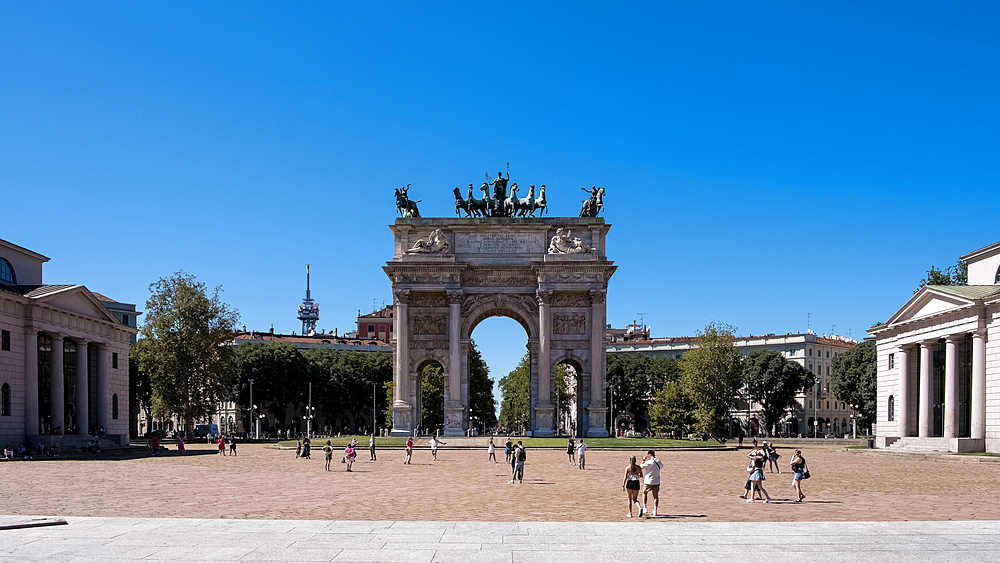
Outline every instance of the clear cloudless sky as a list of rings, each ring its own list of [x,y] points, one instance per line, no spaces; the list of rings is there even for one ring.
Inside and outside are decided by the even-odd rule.
[[[453,216],[452,187],[476,183],[510,163],[512,181],[547,185],[551,215],[577,215],[584,186],[606,186],[607,256],[620,267],[609,285],[608,322],[619,328],[643,316],[655,336],[693,335],[709,321],[729,322],[743,335],[812,330],[860,337],[903,305],[930,266],[952,266],[960,255],[1000,240],[1000,4],[995,2],[691,3],[420,3],[0,2],[0,237],[48,256],[46,283],[78,283],[120,301],[145,304],[150,283],[180,269],[218,287],[249,329],[297,332],[296,308],[304,295],[305,264],[311,264],[313,296],[321,305],[320,329],[350,331],[357,314],[390,302],[390,283],[381,268],[392,255],[393,188],[407,183],[424,216]],[[491,318],[473,333],[496,379],[514,368],[527,337],[513,320]]]

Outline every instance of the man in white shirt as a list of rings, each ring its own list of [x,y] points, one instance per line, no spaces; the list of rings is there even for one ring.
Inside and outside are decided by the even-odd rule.
[[[643,460],[641,467],[643,471],[644,481],[643,507],[640,513],[640,518],[644,512],[648,514],[647,503],[648,495],[652,493],[654,501],[654,507],[651,514],[656,518],[658,509],[658,495],[660,483],[660,469],[663,467],[661,461],[656,458],[654,450],[649,450]]]
[[[585,458],[586,446],[582,438],[577,445],[578,468],[581,470],[585,469]]]

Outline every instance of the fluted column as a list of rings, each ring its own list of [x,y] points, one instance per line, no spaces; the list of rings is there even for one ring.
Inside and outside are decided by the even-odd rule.
[[[461,364],[460,341],[460,306],[462,298],[462,290],[448,290],[447,297],[449,308],[449,398],[454,403],[461,402]]]
[[[972,373],[971,390],[972,394],[971,401],[971,439],[986,439],[986,335],[985,330],[980,330],[972,333]]]
[[[553,291],[538,290],[537,294],[539,305],[539,350],[538,367],[539,371],[538,392],[538,406],[551,404],[550,385],[551,374],[550,363],[551,329],[550,307]]]
[[[88,342],[85,340],[80,340],[77,344],[76,398],[77,425],[76,430],[76,434],[81,435],[87,435],[89,423],[89,409],[88,370],[89,366],[88,349]]]
[[[64,433],[65,386],[64,377],[64,353],[65,344],[62,334],[50,333],[52,339],[50,393],[51,400],[50,415],[50,433],[54,433],[56,428],[60,428],[60,432]]]
[[[393,323],[396,342],[396,349],[394,371],[394,391],[392,433],[396,435],[409,435],[413,428],[413,408],[409,401],[409,343],[408,320],[408,308],[409,290],[398,290],[394,291],[395,307]]]
[[[910,437],[909,424],[910,413],[909,392],[909,350],[903,346],[899,350],[899,388],[898,395],[895,402],[896,406],[897,416],[898,433],[900,437]]]
[[[591,334],[590,399],[587,414],[587,437],[603,437],[608,435],[606,428],[606,406],[604,394],[604,382],[606,351],[604,340],[606,317],[606,290],[590,290],[592,330]]]
[[[948,438],[953,438],[957,437],[958,424],[957,415],[958,382],[957,373],[957,339],[950,335],[946,340],[944,392],[943,437]]]
[[[933,407],[932,403],[933,379],[932,370],[933,366],[932,341],[925,341],[920,343],[920,378],[918,420],[918,437],[930,437],[933,423]]]
[[[25,327],[25,419],[24,423],[26,435],[30,436],[39,435],[39,401],[38,366],[38,337],[37,330],[33,327]]]
[[[97,399],[97,415],[98,425],[104,427],[106,431],[109,431],[109,423],[110,397],[108,393],[108,371],[110,364],[110,350],[108,344],[101,344],[97,350],[97,391],[96,395]]]

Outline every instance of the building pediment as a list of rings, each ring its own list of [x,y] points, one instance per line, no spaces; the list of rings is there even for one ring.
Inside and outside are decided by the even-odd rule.
[[[33,298],[35,302],[44,304],[54,308],[73,313],[85,317],[119,324],[119,320],[83,285],[71,286]]]
[[[929,286],[925,286],[918,291],[898,312],[889,319],[886,325],[900,324],[912,320],[925,318],[974,305],[976,301],[975,299],[959,295]]]

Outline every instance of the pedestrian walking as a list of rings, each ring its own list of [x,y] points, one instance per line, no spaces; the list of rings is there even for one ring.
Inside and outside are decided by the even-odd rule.
[[[656,517],[658,514],[658,505],[659,501],[658,494],[660,486],[660,471],[662,468],[662,462],[656,458],[654,450],[649,450],[643,459],[643,463],[640,466],[643,471],[644,479],[643,506],[639,516],[642,516],[644,511],[648,516],[648,496],[652,493],[654,505],[652,511],[652,516]]]
[[[332,444],[329,439],[323,449],[325,456],[325,471],[331,471],[332,455],[333,449]]]
[[[488,447],[488,461],[492,460],[494,463],[498,463],[495,452],[496,450],[493,437],[490,437]]]
[[[437,462],[437,453],[439,445],[445,444],[443,441],[439,440],[436,436],[432,436],[430,442],[430,447],[432,455],[432,460]]]
[[[225,440],[224,438],[220,436],[217,441],[219,454],[223,456],[227,455],[226,454],[226,447]]]
[[[375,435],[376,434],[372,433],[369,439],[370,461],[377,461],[375,445]]]
[[[180,455],[184,455],[186,451],[185,444],[182,436],[178,435],[177,440],[178,454]]]
[[[752,471],[750,477],[751,485],[750,498],[745,502],[753,503],[756,496],[762,497],[765,503],[769,503],[771,500],[766,490],[763,486],[765,479],[763,472],[766,461],[763,455],[755,456],[751,464]]]
[[[776,469],[780,475],[780,468],[778,465],[777,461],[781,456],[776,452],[776,448],[773,442],[769,444],[765,441],[765,450],[769,464],[771,473],[774,473]]]
[[[406,442],[405,449],[405,453],[404,464],[411,464],[412,451],[413,447],[413,442],[412,437],[408,437]]]
[[[345,449],[345,456],[347,461],[347,465],[346,472],[352,472],[352,467],[356,457],[356,451],[352,444],[349,444]]]
[[[586,453],[587,446],[586,446],[582,437],[577,446],[578,469],[583,470],[585,469],[585,465]]]
[[[297,442],[296,451],[296,457],[297,459],[301,457],[302,449],[302,440],[298,438]]]
[[[793,473],[793,480],[792,484],[796,494],[796,502],[801,502],[805,497],[801,489],[801,481],[806,478],[808,478],[808,470],[805,459],[801,454],[800,450],[795,450],[795,453],[790,463]]]
[[[576,450],[574,440],[573,438],[569,438],[567,448],[567,452],[570,464],[575,465],[577,464],[576,457]]]
[[[638,497],[643,475],[643,470],[637,463],[636,456],[631,456],[629,464],[625,470],[622,486],[622,490],[627,493],[628,505],[628,512],[626,516],[630,518],[633,517],[633,505],[638,505],[640,517],[642,514],[642,508],[639,504]]]
[[[508,437],[505,443],[505,456],[506,458],[505,463],[510,464],[512,461],[511,457],[512,455],[512,451],[513,447],[511,439]]]
[[[307,459],[311,459],[310,450],[311,452],[311,443],[309,437],[305,437],[303,440],[303,444],[302,457]]]
[[[237,445],[235,436],[231,436],[229,440],[230,448],[230,455],[232,456],[236,456],[237,454]]]
[[[512,458],[514,459],[513,466],[514,467],[512,479],[509,484],[513,484],[515,478],[520,485],[523,481],[524,467],[526,459],[526,450],[521,441],[518,441],[517,444],[512,453]]]

